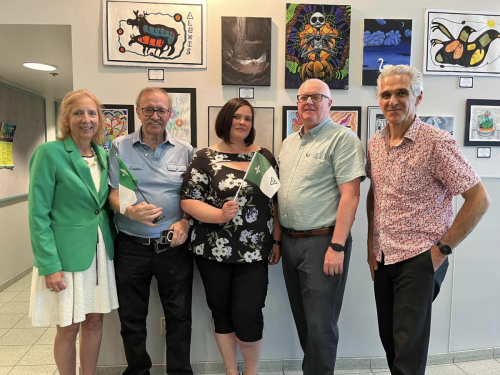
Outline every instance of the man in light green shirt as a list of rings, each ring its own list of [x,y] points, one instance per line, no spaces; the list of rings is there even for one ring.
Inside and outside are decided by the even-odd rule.
[[[282,246],[283,268],[287,290],[301,346],[304,352],[303,375],[332,375],[334,371],[338,339],[337,323],[344,293],[352,241],[350,231],[359,201],[361,181],[365,178],[363,149],[359,139],[350,129],[332,122],[328,114],[332,103],[328,86],[320,80],[310,79],[303,83],[297,97],[298,111],[304,125],[298,133],[289,136],[283,143],[279,158],[281,188],[278,193],[280,223],[283,228]]]

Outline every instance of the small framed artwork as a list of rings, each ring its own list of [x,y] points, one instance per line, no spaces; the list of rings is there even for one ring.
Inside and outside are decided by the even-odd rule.
[[[196,148],[197,138],[196,134],[197,124],[196,99],[196,88],[163,88],[168,94],[172,111],[170,118],[167,124],[166,128],[170,135],[189,143]]]
[[[466,146],[500,146],[500,131],[499,127],[500,117],[500,100],[467,99],[465,139],[464,144]]]
[[[477,147],[477,158],[490,158],[491,156],[491,148],[489,147]]]
[[[274,153],[274,114],[275,110],[274,107],[254,107],[255,112],[254,125],[256,132],[254,143],[260,147],[265,148]],[[217,116],[222,108],[222,106],[208,106],[208,145],[210,146],[222,141],[216,134],[215,127],[215,123]]]
[[[379,106],[368,106],[367,109],[367,145],[370,138],[374,135],[380,131],[386,126],[388,122],[385,118],[382,111]]]
[[[103,114],[104,114],[106,122],[106,139],[103,147],[108,153],[110,149],[112,141],[116,138],[125,135],[133,133],[135,130],[134,122],[135,124],[134,105],[106,104],[104,104]]]
[[[473,88],[473,77],[471,76],[464,77],[466,76],[464,76],[460,76],[459,79],[459,88]]]
[[[238,90],[238,96],[239,98],[248,99],[254,99],[254,88],[252,87],[239,87]]]
[[[350,107],[332,106],[330,109],[330,117],[334,123],[348,127],[361,139],[361,107]],[[298,113],[298,106],[284,106],[282,115],[283,127],[282,129],[283,133],[283,139],[299,130],[303,124]]]
[[[164,69],[159,69],[149,68],[147,69],[148,75],[148,81],[164,81]]]

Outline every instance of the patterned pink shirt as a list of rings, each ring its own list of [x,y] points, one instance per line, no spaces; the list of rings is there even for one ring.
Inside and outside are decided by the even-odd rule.
[[[452,224],[454,216],[453,207],[453,196],[461,194],[475,185],[481,180],[463,154],[459,146],[449,133],[424,123],[417,116],[406,133],[402,142],[398,145],[389,148],[390,129],[389,125],[369,139],[366,174],[372,181],[374,196],[374,242],[373,250],[377,260],[381,263],[383,251],[385,258],[385,264],[392,264],[417,256],[431,247],[440,240]]]

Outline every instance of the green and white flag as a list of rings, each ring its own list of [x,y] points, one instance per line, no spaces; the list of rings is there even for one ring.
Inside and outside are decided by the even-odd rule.
[[[281,185],[276,173],[274,169],[267,159],[259,152],[255,152],[249,167],[244,178],[254,183],[259,186],[262,192],[270,198],[277,192]]]
[[[137,184],[137,180],[123,161],[117,153],[116,156],[119,162],[119,190],[120,212],[122,214],[124,214],[127,207],[133,205],[137,200],[136,196],[135,191]]]

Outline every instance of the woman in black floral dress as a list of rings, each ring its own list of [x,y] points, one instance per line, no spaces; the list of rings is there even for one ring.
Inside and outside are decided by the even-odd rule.
[[[245,375],[257,375],[263,331],[263,310],[268,286],[268,264],[277,264],[280,257],[281,228],[278,221],[276,200],[263,194],[256,184],[242,179],[255,152],[262,153],[277,171],[277,163],[271,152],[254,144],[255,132],[253,124],[254,110],[248,101],[241,99],[233,99],[224,105],[216,120],[216,134],[222,141],[213,146],[199,150],[194,157],[184,177],[181,199],[182,209],[195,219],[189,248],[196,254],[195,258],[205,289],[207,302],[212,314],[216,340],[225,364],[227,375],[238,375],[237,364],[237,345],[240,346],[245,363]]]

